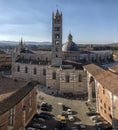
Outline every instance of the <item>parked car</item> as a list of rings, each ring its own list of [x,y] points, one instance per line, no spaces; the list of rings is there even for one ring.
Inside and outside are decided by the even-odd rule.
[[[69,129],[72,130],[79,130],[77,126],[73,126]]]
[[[82,124],[80,124],[81,129],[86,129],[86,126]]]
[[[40,109],[44,111],[52,111],[52,105],[49,104],[45,102],[42,102],[40,106]]]
[[[29,127],[25,130],[35,130],[35,128]]]
[[[99,114],[93,111],[92,111],[85,113],[89,116],[99,115]]]
[[[67,124],[65,123],[60,123],[60,130],[67,130]]]
[[[97,129],[98,130],[103,130],[102,127],[98,126]]]
[[[67,111],[67,109],[71,109],[69,107],[63,104],[62,107],[63,111]]]
[[[64,116],[60,116],[60,119],[61,123],[66,123],[66,117]]]
[[[71,109],[67,109],[67,114],[73,115],[72,114],[72,110]]]
[[[63,111],[61,114],[61,116],[66,116],[64,117],[68,118],[68,116],[67,112]]]
[[[97,119],[97,116],[95,115],[93,116],[92,116],[89,118],[93,120],[93,121]]]
[[[48,127],[46,125],[38,124],[39,123],[35,123],[31,125],[33,126],[32,127],[40,129],[41,128],[42,129],[46,129]]]
[[[47,107],[41,107],[40,110],[45,111],[49,111],[51,110]]]
[[[75,119],[73,115],[68,115],[68,120],[71,121],[75,121]]]
[[[50,119],[51,117],[45,114],[41,113],[39,114],[35,114],[35,118],[41,118],[46,119]]]
[[[39,117],[37,118],[34,117],[32,120],[36,122],[39,122],[44,123],[45,121],[45,119]]]
[[[102,125],[104,123],[101,121],[97,122],[95,122],[95,125],[98,126]]]
[[[49,103],[43,102],[41,102],[40,106],[48,104]]]

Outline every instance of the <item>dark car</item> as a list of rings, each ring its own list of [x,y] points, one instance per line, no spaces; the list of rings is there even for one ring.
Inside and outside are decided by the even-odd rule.
[[[36,123],[32,124],[33,129],[34,128],[41,129],[46,129],[47,127],[48,126],[37,123]]]
[[[50,119],[55,115],[53,115],[49,113],[41,112],[41,113],[36,115],[37,119],[38,118]]]
[[[89,116],[92,116],[97,115],[99,114],[93,111],[85,113]]]
[[[106,130],[112,130],[113,129],[112,126],[110,126],[106,128],[103,129]]]
[[[43,111],[49,111],[51,110],[47,107],[41,107],[40,109]]]
[[[41,110],[46,111],[52,111],[52,105],[48,104],[42,104],[40,107]]]
[[[46,119],[50,119],[51,117],[47,115],[43,114],[39,113],[41,114],[35,114],[35,118],[41,118]]]
[[[65,123],[60,123],[60,130],[67,130],[67,124]]]
[[[97,129],[98,130],[103,130],[102,127],[98,126]]]
[[[54,115],[50,113],[43,112],[39,113],[42,115],[46,115],[50,117],[54,117]]]
[[[65,105],[62,105],[63,112],[64,111],[68,111],[66,110],[71,108]]]

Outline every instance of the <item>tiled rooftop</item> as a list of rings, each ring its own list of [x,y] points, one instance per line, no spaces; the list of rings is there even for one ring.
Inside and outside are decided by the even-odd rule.
[[[1,101],[8,97],[16,91],[22,87],[27,83],[23,81],[15,81],[9,78],[1,78],[0,81],[0,101]]]
[[[7,111],[20,101],[34,88],[35,85],[36,87],[37,82],[32,82],[28,83],[19,81],[14,81],[10,79],[5,79],[7,78],[3,79],[2,80],[0,83],[1,84],[0,87],[0,115],[5,112]]]
[[[117,65],[110,67],[109,70],[113,72],[118,73],[118,65]]]
[[[89,73],[93,75],[93,76],[102,86],[110,91],[114,94],[118,96],[118,75],[115,74],[107,70],[105,70],[101,68],[100,67],[93,64],[90,64],[83,67],[89,72]]]

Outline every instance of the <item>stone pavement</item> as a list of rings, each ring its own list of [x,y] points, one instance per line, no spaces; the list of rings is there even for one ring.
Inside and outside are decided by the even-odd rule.
[[[76,117],[76,122],[74,123],[78,124],[76,123],[81,123],[85,125],[86,125],[86,129],[89,130],[95,130],[94,124],[90,118],[86,115],[86,112],[88,112],[88,109],[86,105],[86,101],[79,100],[75,100],[67,99],[60,97],[52,95],[52,91],[55,95],[56,94],[56,90],[51,90],[47,89],[43,86],[42,85],[39,89],[38,96],[38,103],[41,103],[43,101],[47,102],[53,106],[53,109],[52,114],[56,115],[54,116],[56,117],[61,114],[63,110],[62,109],[62,104],[63,104],[71,108],[75,117]],[[67,124],[71,126],[75,124],[72,123]]]

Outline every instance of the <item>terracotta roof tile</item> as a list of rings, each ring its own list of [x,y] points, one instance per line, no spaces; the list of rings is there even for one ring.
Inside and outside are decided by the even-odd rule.
[[[18,103],[32,90],[36,84],[27,84],[27,85],[23,87],[17,91],[9,97],[4,100],[0,102],[0,115],[7,111]]]
[[[25,85],[27,83],[23,81],[15,81],[9,78],[2,78],[4,77],[0,78],[0,101],[1,101],[8,97],[15,92],[20,88],[24,86],[22,85]]]
[[[109,71],[103,69],[98,66],[97,66],[93,64],[90,64],[83,67],[99,82],[102,86],[110,91],[114,94],[118,96],[118,75],[115,74]]]
[[[116,65],[109,68],[110,71],[118,73],[118,65]]]

